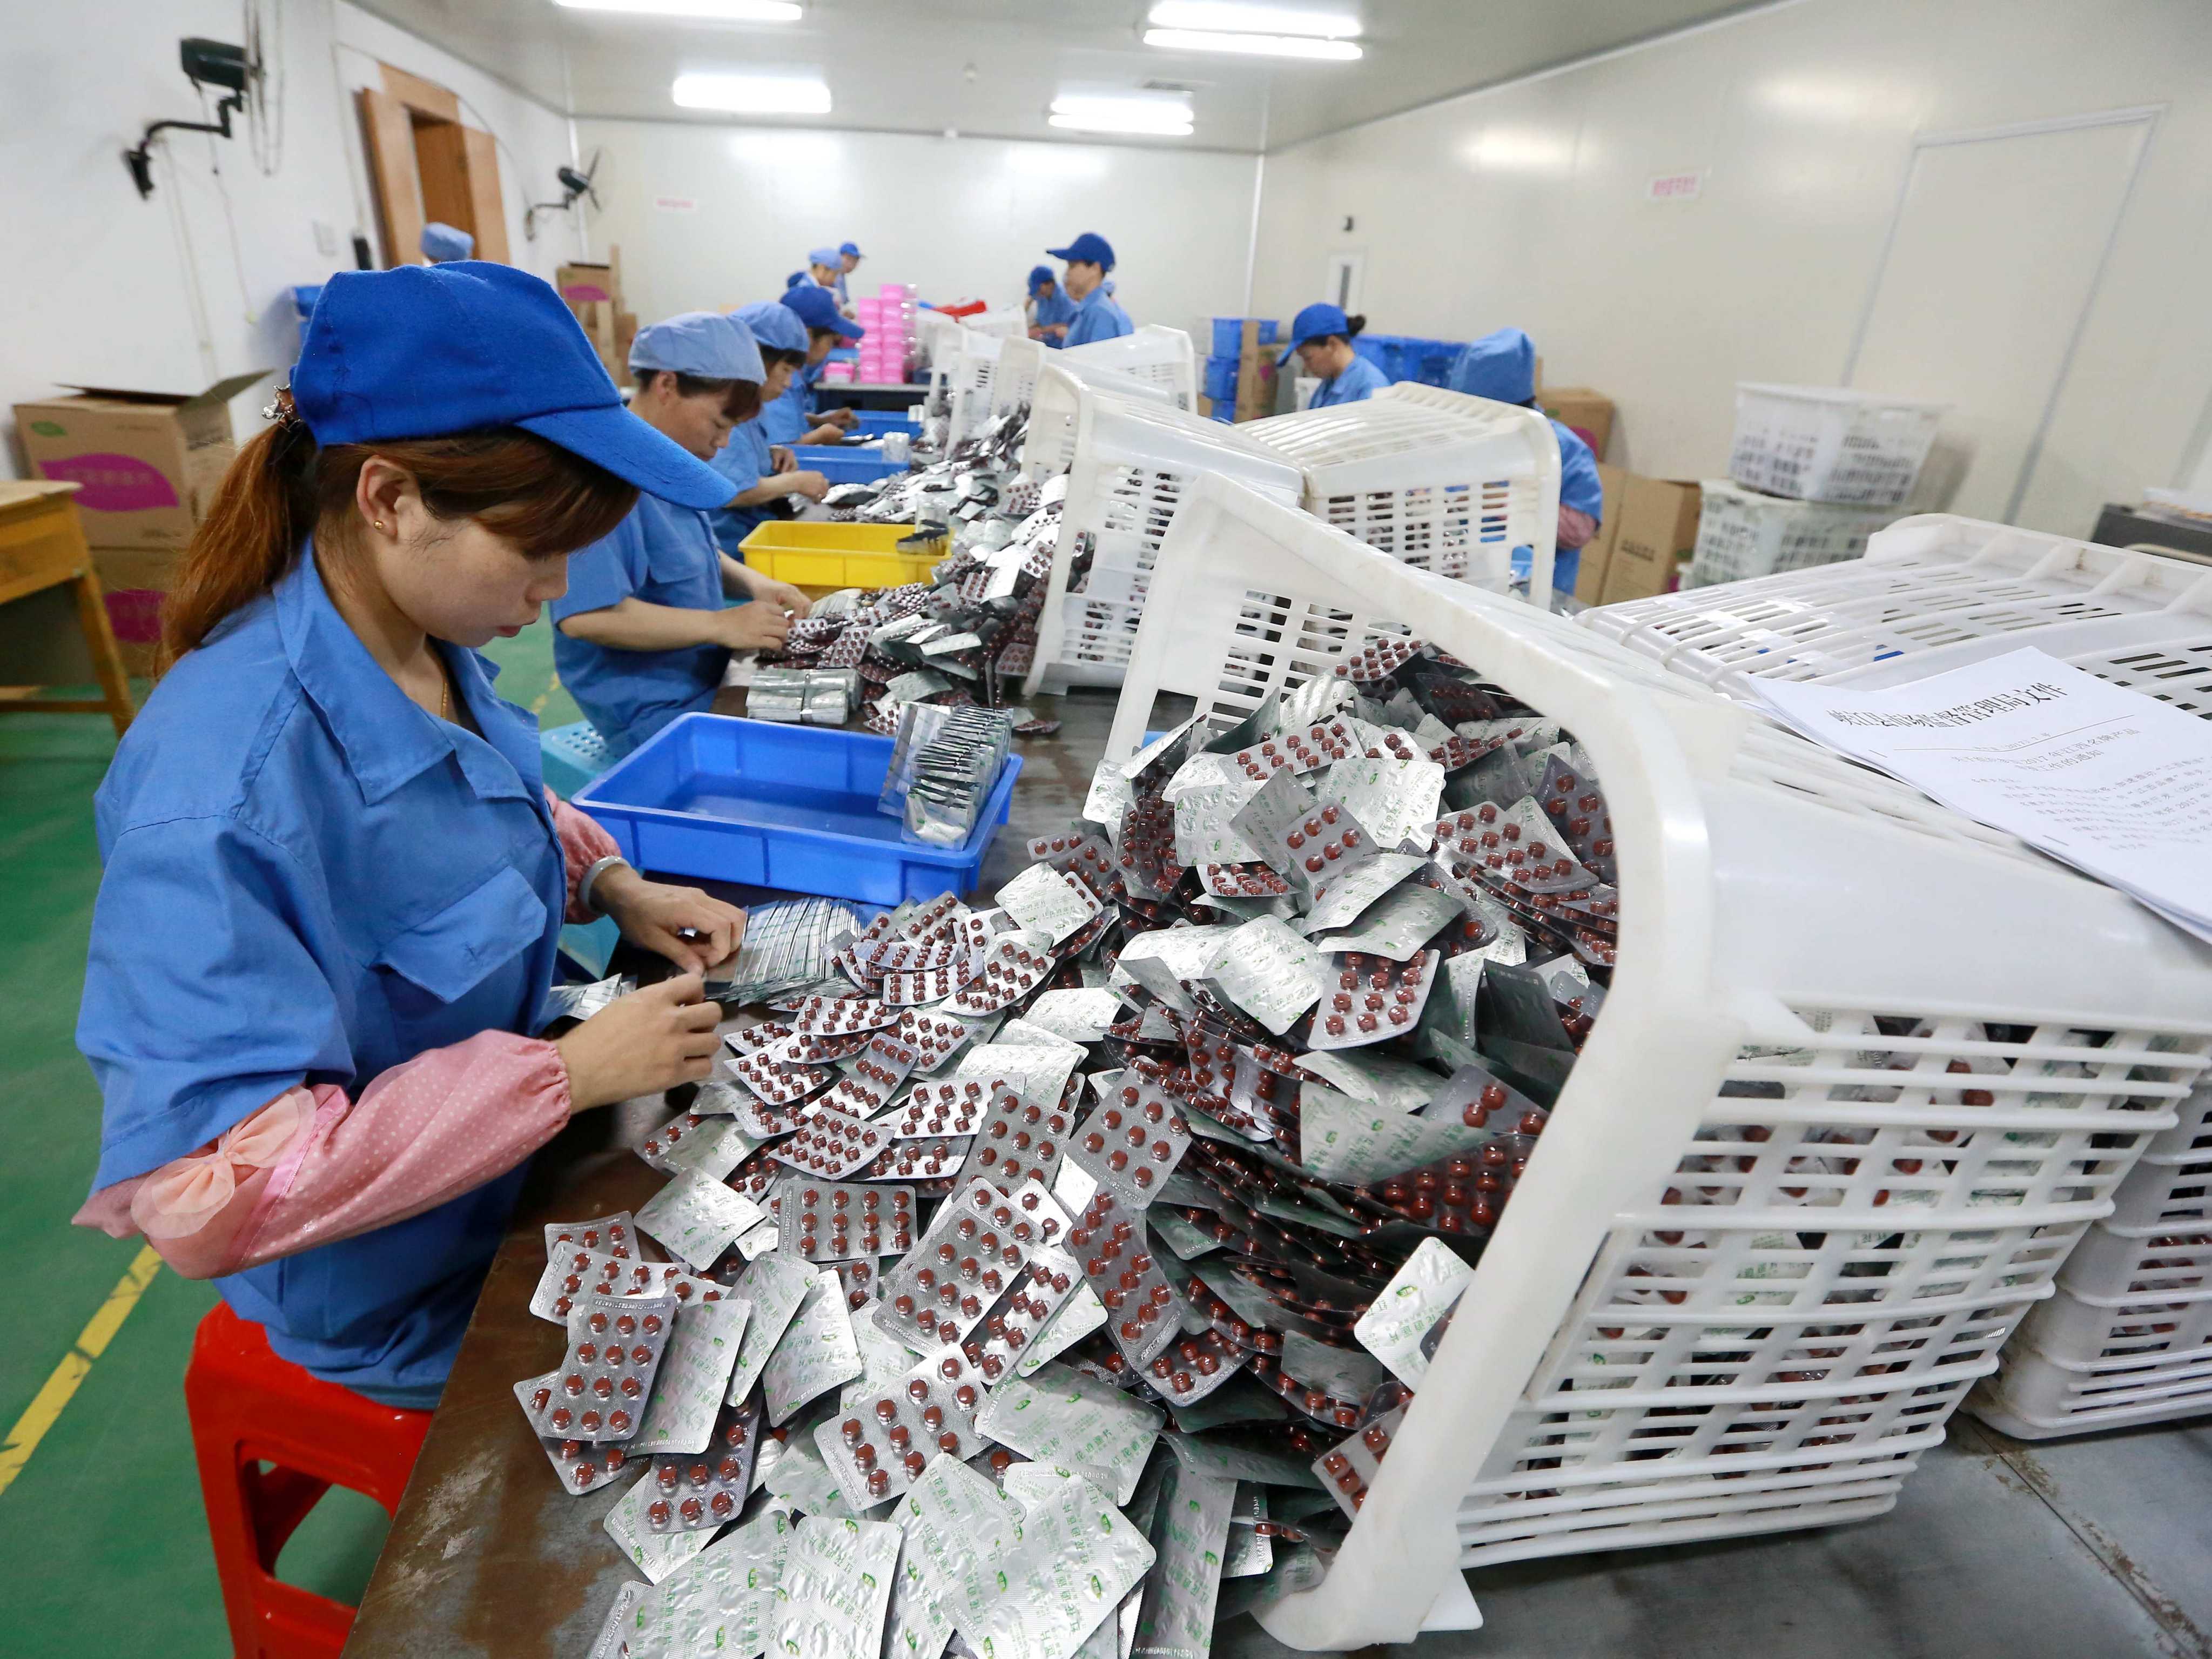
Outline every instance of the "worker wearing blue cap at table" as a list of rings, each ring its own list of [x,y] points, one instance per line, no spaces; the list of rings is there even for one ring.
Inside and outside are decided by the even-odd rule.
[[[848,277],[856,270],[863,257],[856,242],[846,240],[838,248],[839,267],[834,287],[841,309],[850,310],[850,298],[848,287]]]
[[[1049,266],[1038,264],[1028,275],[1030,337],[1057,349],[1063,345],[1077,307],[1060,289]]]
[[[1074,306],[1062,343],[1070,348],[1132,334],[1134,324],[1103,287],[1115,262],[1112,246],[1096,233],[1085,232],[1066,246],[1046,251],[1066,264],[1063,288]]]
[[[420,238],[421,251],[426,261],[433,264],[466,260],[471,257],[474,242],[472,234],[447,224],[433,221],[425,224]]]
[[[1297,313],[1292,324],[1291,340],[1278,359],[1278,368],[1285,365],[1295,352],[1307,374],[1321,380],[1307,407],[1318,409],[1365,400],[1390,383],[1376,364],[1358,354],[1350,342],[1366,326],[1364,316],[1348,317],[1340,307],[1324,302],[1307,306]]]
[[[759,413],[735,426],[727,444],[710,463],[730,481],[733,493],[729,504],[709,516],[719,546],[737,550],[751,530],[788,502],[821,500],[829,485],[819,471],[799,468],[789,443],[776,441],[768,425],[769,415],[780,408],[791,379],[805,363],[808,349],[807,331],[795,313],[779,302],[763,302],[740,307],[732,317],[748,330],[759,349],[764,369]],[[834,427],[829,428],[831,441],[842,434]]]
[[[520,631],[563,586],[568,553],[617,525],[640,497],[701,508],[722,496],[721,477],[627,412],[574,317],[544,280],[502,264],[466,263],[334,275],[325,286],[275,419],[233,459],[187,551],[163,617],[171,667],[118,746],[95,805],[105,872],[94,915],[77,1037],[105,1098],[100,1161],[79,1223],[147,1241],[184,1274],[208,1279],[283,1358],[392,1407],[434,1405],[534,1152],[575,1113],[706,1077],[718,1044],[696,970],[734,951],[743,914],[695,890],[644,882],[595,825],[543,788],[536,720],[496,695],[481,645]],[[623,998],[550,1042],[542,1039],[562,924],[599,910],[688,972]]]
[[[1554,420],[1550,422],[1559,443],[1561,471],[1556,549],[1553,579],[1554,589],[1573,592],[1578,573],[1580,550],[1600,528],[1604,511],[1602,486],[1595,458],[1587,443],[1571,428]],[[1534,408],[1534,346],[1525,331],[1509,327],[1496,331],[1465,347],[1447,378],[1450,388],[1478,398]]]
[[[708,711],[732,650],[781,647],[792,617],[805,615],[810,603],[800,591],[751,572],[720,546],[707,512],[647,497],[619,526],[573,558],[567,593],[554,601],[555,659],[562,681],[614,754],[626,754],[683,713]],[[704,463],[716,455],[736,425],[757,414],[766,368],[749,330],[727,316],[690,312],[641,329],[628,359],[638,383],[630,413]],[[716,508],[727,507],[734,492],[720,473],[724,489]]]
[[[764,429],[772,444],[836,442],[859,422],[852,410],[818,410],[815,396],[823,368],[835,348],[865,337],[866,329],[843,314],[826,292],[811,284],[804,283],[787,289],[778,302],[796,315],[806,331],[806,358],[784,394],[763,413]]]

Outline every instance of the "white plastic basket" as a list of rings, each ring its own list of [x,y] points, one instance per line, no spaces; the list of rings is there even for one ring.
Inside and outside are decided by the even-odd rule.
[[[1896,507],[1909,498],[1948,404],[1881,397],[1847,389],[1740,383],[1736,390],[1736,424],[1729,466],[1730,477],[1750,489],[1803,500],[1881,507]]]
[[[1058,368],[1094,389],[1139,401],[1171,404],[1171,394],[1162,386],[1070,353],[1049,348],[1036,341],[1023,337],[1006,340],[1001,348],[993,376],[991,415],[994,418],[1028,408],[1033,401],[1038,374],[1048,365]]]
[[[1861,561],[1620,604],[1581,612],[1578,621],[1674,672],[1738,697],[1752,696],[1751,680],[1766,678],[1845,684],[1870,689],[1925,677],[2030,645],[2116,683],[2135,686],[2188,711],[2212,716],[2212,571],[2192,562],[1948,515],[1905,519],[1874,537]]]
[[[998,357],[1007,342],[1001,337],[964,329],[947,346],[942,336],[933,367],[929,406],[945,408],[949,413],[947,449],[982,431],[991,417],[993,386]]]
[[[1724,481],[1705,480],[1701,483],[1702,505],[1695,550],[1685,586],[1692,588],[1851,560],[1862,556],[1870,537],[1896,517],[1890,510],[1784,499],[1755,493]]]
[[[1196,357],[1191,337],[1184,331],[1158,325],[1145,325],[1128,335],[1066,349],[1056,355],[1070,362],[1113,369],[1162,389],[1178,409],[1194,413],[1199,386]]]
[[[1260,1613],[1273,1636],[1307,1650],[1408,1640],[1454,1566],[1826,1524],[1881,1513],[2027,1307],[2051,1293],[2052,1274],[2203,1065],[2212,1038],[2212,951],[2102,885],[2039,858],[1565,620],[1388,558],[1316,519],[1211,477],[1192,489],[1159,552],[1107,753],[1133,752],[1162,691],[1190,695],[1218,726],[1384,635],[1412,633],[1436,643],[1574,731],[1602,781],[1621,863],[1620,963],[1604,1008],[1352,1529],[1321,1586]],[[2051,942],[2096,939],[2094,961]]]
[[[1555,551],[1560,468],[1556,435],[1541,413],[1408,382],[1393,386],[1361,402],[1268,417],[1239,426],[1240,434],[1273,447],[1298,464],[1305,477],[1304,508],[1368,545],[1408,563],[1500,592],[1511,591],[1513,549],[1531,549],[1530,595],[1548,596]]]
[[[963,319],[963,325],[969,333],[1001,339],[1026,337],[1028,325],[1025,309],[1021,307],[997,308]]]
[[[1069,482],[1025,695],[1048,685],[1120,685],[1144,605],[1156,550],[1187,494],[1200,478],[1212,474],[1237,480],[1290,505],[1297,501],[1303,482],[1297,468],[1273,451],[1243,437],[1237,430],[1167,405],[1103,393],[1055,361],[1039,372],[1023,455],[1022,474],[1041,481],[1065,472]],[[1074,562],[1086,553],[1091,560],[1082,591],[1072,591]]]

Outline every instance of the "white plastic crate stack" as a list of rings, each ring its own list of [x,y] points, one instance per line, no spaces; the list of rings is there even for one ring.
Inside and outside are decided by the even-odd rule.
[[[1240,434],[1269,446],[1297,463],[1305,477],[1304,508],[1368,545],[1411,565],[1503,593],[1511,590],[1514,550],[1529,550],[1528,593],[1548,595],[1555,550],[1560,469],[1556,436],[1540,413],[1406,381],[1358,403],[1264,418],[1239,426]]]
[[[1925,677],[2027,645],[2212,720],[2212,572],[2191,562],[1948,516],[1910,518],[1875,536],[1862,562],[1592,610],[1577,620],[1680,674],[1747,700],[1761,678],[1878,687]],[[2212,1279],[2199,1277],[2211,1256],[2212,1089],[2199,1089],[2115,1193],[2116,1213],[2095,1224],[2062,1274],[2057,1297],[2028,1317],[1997,1376],[1978,1389],[1969,1409],[2006,1432],[2033,1439],[2212,1412]]]
[[[1877,396],[1846,389],[1742,383],[1737,386],[1735,428],[1728,481],[1705,481],[1697,546],[1686,585],[1702,586],[1860,557],[1869,535],[1893,520],[1917,483],[1947,404]]]
[[[1007,340],[1001,347],[992,378],[991,417],[994,419],[1030,407],[1039,374],[1047,365],[1058,368],[1091,387],[1141,401],[1171,403],[1170,393],[1159,385],[1024,337]]]
[[[998,357],[1006,341],[1003,337],[963,329],[957,337],[939,336],[927,408],[945,410],[948,416],[947,449],[981,432],[992,415],[992,387]]]
[[[1066,349],[1055,355],[1066,360],[1115,369],[1164,390],[1176,408],[1194,412],[1199,385],[1194,347],[1188,332],[1158,325],[1145,325],[1129,335]]]
[[[1194,485],[1161,550],[1107,753],[1133,751],[1161,691],[1191,695],[1218,726],[1386,635],[1427,639],[1571,729],[1589,750],[1608,804],[1620,866],[1621,938],[1612,991],[1343,1547],[1320,1586],[1259,1613],[1276,1638],[1312,1650],[1409,1639],[1454,1566],[1816,1526],[1881,1514],[2026,1311],[2047,1296],[2064,1257],[2200,1074],[2212,1039],[2212,952],[2124,898],[1794,736],[1584,628],[1381,555],[1316,520],[1211,477]],[[2095,938],[2095,960],[2054,945]]]
[[[1176,408],[1101,392],[1056,362],[1046,364],[1039,374],[1023,454],[1022,474],[1040,482],[1065,472],[1068,479],[1055,554],[1038,623],[1038,645],[1024,691],[1069,685],[1119,685],[1128,661],[1158,549],[1184,499],[1200,478],[1212,475],[1234,479],[1288,505],[1295,505],[1304,487],[1301,474],[1291,461],[1230,428]],[[1079,577],[1074,566],[1087,558],[1087,568]]]

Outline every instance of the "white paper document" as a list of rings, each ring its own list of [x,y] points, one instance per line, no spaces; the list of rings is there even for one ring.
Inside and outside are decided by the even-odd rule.
[[[2023,649],[1905,685],[1869,691],[1814,684],[1761,683],[1758,690],[1778,716],[1817,742],[1883,770],[1956,810],[2122,890],[2198,938],[2212,941],[2212,725],[2146,695],[2106,681],[2034,649]]]

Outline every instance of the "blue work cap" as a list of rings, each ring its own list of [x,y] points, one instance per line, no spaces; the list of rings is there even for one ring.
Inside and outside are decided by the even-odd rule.
[[[468,259],[473,252],[474,239],[471,234],[440,222],[428,222],[423,228],[419,242],[424,257],[436,264]]]
[[[730,314],[749,330],[759,348],[805,353],[809,344],[806,327],[791,308],[777,301],[763,301],[744,306]]]
[[[1084,232],[1066,246],[1045,250],[1052,257],[1070,262],[1083,262],[1098,264],[1103,270],[1112,269],[1115,262],[1114,249],[1105,239],[1095,233]]]
[[[811,329],[833,330],[846,339],[859,339],[866,333],[866,329],[841,313],[831,293],[817,285],[803,283],[787,289],[780,302],[797,314],[800,321]]]
[[[825,246],[811,251],[807,255],[809,264],[814,266],[837,267],[840,262],[839,250],[833,246]]]
[[[1523,404],[1534,397],[1534,349],[1530,337],[1522,329],[1508,327],[1498,330],[1468,345],[1455,361],[1446,380],[1449,389],[1501,403]]]
[[[1056,283],[1055,273],[1048,266],[1040,264],[1032,268],[1027,277],[1028,292],[1034,298],[1044,285]]]
[[[1289,343],[1278,358],[1278,368],[1287,364],[1297,346],[1309,341],[1338,335],[1351,337],[1349,319],[1341,307],[1326,301],[1307,306],[1298,312],[1292,324]]]
[[[842,243],[838,251],[841,254],[852,257],[857,259],[862,257],[861,251],[856,243],[849,240]]]
[[[628,362],[633,373],[672,371],[706,380],[748,381],[757,385],[765,380],[765,369],[750,329],[736,319],[709,312],[682,313],[638,331],[630,349]]]
[[[336,273],[326,282],[307,324],[291,386],[296,409],[319,446],[444,436],[511,426],[531,432],[665,501],[701,510],[724,505],[730,495],[728,480],[628,411],[576,319],[549,283],[506,264],[465,261],[446,264]]]

